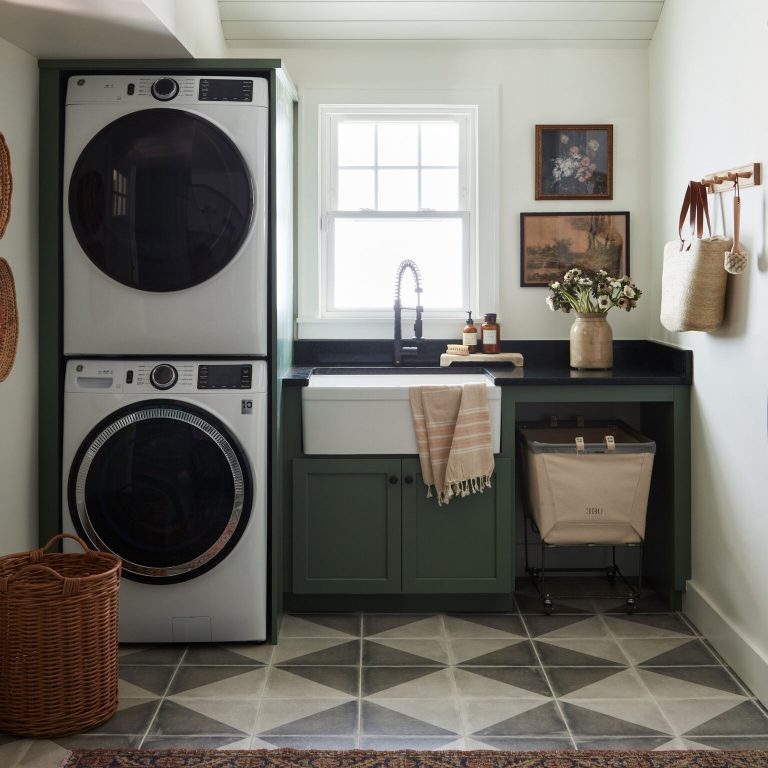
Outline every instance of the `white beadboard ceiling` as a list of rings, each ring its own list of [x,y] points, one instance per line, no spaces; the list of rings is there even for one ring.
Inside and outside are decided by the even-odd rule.
[[[218,0],[224,36],[229,47],[240,48],[325,41],[506,41],[558,43],[621,42],[628,45],[647,45],[652,36],[663,5],[663,0]]]

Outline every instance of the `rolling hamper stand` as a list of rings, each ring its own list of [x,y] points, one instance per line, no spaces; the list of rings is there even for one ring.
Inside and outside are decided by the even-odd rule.
[[[642,581],[642,552],[655,442],[620,421],[596,425],[558,425],[554,419],[551,425],[536,424],[520,426],[518,430],[524,509],[525,568],[541,598],[544,613],[551,614],[554,609],[553,599],[575,597],[616,598],[616,593],[553,594],[546,588],[546,574],[556,572],[604,572],[611,585],[619,578],[627,588],[626,611],[632,614],[638,606]],[[590,567],[546,568],[546,551],[555,547],[612,548],[612,557],[610,566]],[[616,560],[616,547],[636,548],[639,553],[637,586],[633,587],[622,572]],[[530,565],[528,526],[540,537],[540,568]]]
[[[68,533],[53,537],[43,549],[0,557],[0,731],[35,738],[65,735],[84,731],[104,722],[114,714],[118,701],[118,612],[121,560],[113,554],[88,549],[84,541]],[[84,552],[75,554],[46,551],[64,537],[80,542]]]

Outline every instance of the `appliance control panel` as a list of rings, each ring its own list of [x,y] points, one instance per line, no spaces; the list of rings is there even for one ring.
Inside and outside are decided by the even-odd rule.
[[[210,360],[200,361],[178,360],[73,360],[67,362],[65,392],[113,393],[149,395],[169,395],[202,392],[214,394],[220,392],[265,392],[267,387],[266,362],[262,360]]]
[[[120,75],[87,75],[69,77],[67,92],[67,105],[103,104],[109,103],[140,107],[182,106],[211,103],[266,107],[268,103],[268,84],[266,79],[258,77],[169,75],[163,74]]]

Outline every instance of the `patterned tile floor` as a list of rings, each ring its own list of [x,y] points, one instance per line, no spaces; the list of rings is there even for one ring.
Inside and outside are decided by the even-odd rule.
[[[346,748],[483,749],[633,749],[768,748],[768,714],[681,614],[662,611],[629,616],[622,612],[623,603],[585,599],[562,601],[552,616],[541,615],[538,601],[518,594],[518,611],[507,614],[310,614],[286,616],[279,645],[125,646],[121,648],[120,705],[114,717],[93,732],[52,741],[15,739],[0,735],[0,764],[6,768],[55,768],[68,747]],[[645,600],[641,608],[652,611],[652,602]]]

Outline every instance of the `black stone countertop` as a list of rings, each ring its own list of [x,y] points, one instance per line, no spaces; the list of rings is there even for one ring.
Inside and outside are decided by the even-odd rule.
[[[518,385],[652,385],[692,384],[693,352],[650,341],[614,340],[614,367],[608,371],[574,370],[569,367],[569,342],[565,340],[522,341],[502,341],[502,351],[522,353],[525,365],[520,368],[508,364],[478,363],[468,356],[467,363],[455,363],[445,368],[439,368],[439,356],[453,340],[423,340],[418,343],[420,350],[418,358],[396,368],[392,362],[392,342],[384,340],[295,341],[293,365],[282,379],[286,385],[306,386],[312,373],[322,369],[323,373],[356,373],[397,373],[406,371],[423,373],[448,374],[455,372],[487,372],[493,377],[497,386]]]

